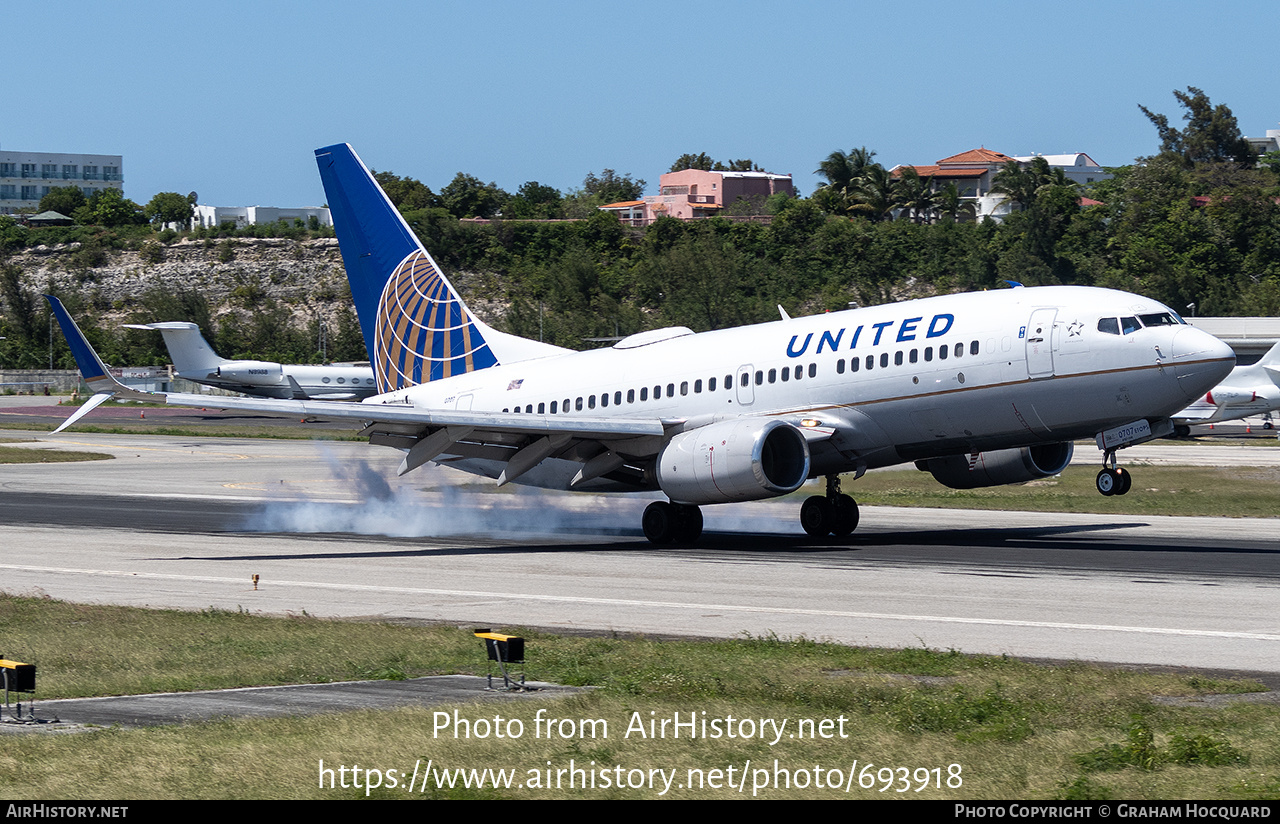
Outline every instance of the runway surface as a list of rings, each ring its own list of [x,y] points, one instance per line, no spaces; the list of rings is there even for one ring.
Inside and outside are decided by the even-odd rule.
[[[109,452],[117,459],[90,463],[13,465],[0,468],[0,587],[9,592],[41,592],[68,600],[192,608],[215,606],[276,613],[423,618],[508,629],[521,626],[701,636],[772,633],[876,646],[914,646],[1033,657],[1280,672],[1280,552],[1275,521],[864,508],[862,524],[848,545],[816,543],[798,531],[798,498],[704,509],[708,534],[696,548],[652,548],[637,528],[647,499],[496,490],[490,482],[432,467],[396,479],[400,453],[356,443],[89,435],[72,432],[55,437],[35,432],[40,447]],[[1130,462],[1179,460],[1274,466],[1280,455],[1275,447],[1241,447],[1235,450],[1179,444],[1129,449]]]

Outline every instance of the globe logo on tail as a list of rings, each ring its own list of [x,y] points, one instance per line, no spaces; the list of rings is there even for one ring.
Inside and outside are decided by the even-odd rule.
[[[415,250],[402,261],[385,285],[379,300],[375,336],[375,368],[380,392],[387,392],[495,366],[497,361],[465,306],[428,256],[420,250]]]

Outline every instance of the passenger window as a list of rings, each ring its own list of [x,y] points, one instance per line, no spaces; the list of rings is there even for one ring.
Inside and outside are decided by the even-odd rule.
[[[948,358],[949,350],[947,346],[940,346],[938,352],[938,356],[940,360],[944,360]]]
[[[904,353],[900,350],[894,353],[894,363],[898,366],[903,365],[904,361]]]
[[[596,405],[596,396],[592,395],[593,396],[588,396],[587,401],[588,409],[595,409]]]
[[[674,397],[675,391],[675,387],[674,383],[670,383],[667,387],[667,397]]]
[[[658,385],[653,388],[653,397],[655,401],[662,398],[661,386]]]
[[[609,395],[607,392],[600,395],[600,401],[602,408],[607,408],[609,405]]]
[[[575,411],[582,411],[583,407],[583,397],[577,397],[575,404]]]
[[[755,374],[755,384],[758,386],[763,384],[763,370],[757,370]]]
[[[1136,331],[1141,327],[1136,317],[1125,317],[1120,319],[1122,334],[1126,335]]]
[[[550,403],[550,414],[557,414],[558,410],[558,402],[554,401]]]
[[[648,387],[642,387],[640,391],[640,401],[644,402],[648,400]]]
[[[1097,327],[1098,331],[1108,334],[1115,335],[1120,335],[1118,318],[1103,318],[1098,321]]]
[[[712,392],[716,391],[717,385],[717,380],[714,376],[708,380],[708,391]]]
[[[816,363],[810,363],[808,369],[808,374],[810,378],[816,377],[817,368]]]
[[[627,392],[627,402],[630,404],[635,402],[635,390],[630,388]]]
[[[733,379],[731,375],[726,375],[724,381],[724,386],[726,390],[732,388],[733,384]]]
[[[689,385],[687,381],[682,381],[680,388],[680,392],[681,396],[687,396],[689,391]]]
[[[954,356],[958,358],[962,356],[964,352],[964,347],[963,343],[956,343],[954,349]]]
[[[622,402],[622,395],[621,391],[615,391],[614,396],[614,405],[620,405]]]
[[[975,340],[970,343],[970,355],[978,355],[980,351],[980,341]]]
[[[545,414],[545,402],[539,402],[537,410],[539,414]]]
[[[794,370],[794,378],[799,381],[803,376],[803,366],[797,365]]]
[[[875,360],[873,355],[867,355],[865,365],[867,370],[871,370],[874,366],[874,360]]]
[[[533,410],[533,406],[532,404],[528,404],[525,409],[525,413],[532,414]]]
[[[701,379],[697,379],[694,383],[694,390],[695,394],[701,394],[702,390],[703,381]]]
[[[860,359],[856,358],[851,358],[849,362],[849,367],[851,373],[859,371],[860,365]]]
[[[887,368],[889,361],[889,357],[888,353],[883,353],[880,357],[880,368]]]
[[[771,368],[768,372],[768,382],[771,384],[775,383],[777,379],[777,371],[775,368]]]
[[[838,359],[837,361],[836,368],[837,374],[843,374],[845,371],[845,363],[844,359]]]
[[[781,377],[783,382],[789,382],[791,373],[790,367],[782,368]]]

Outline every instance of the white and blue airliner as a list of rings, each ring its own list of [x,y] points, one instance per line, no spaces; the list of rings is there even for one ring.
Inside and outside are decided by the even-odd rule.
[[[379,393],[362,401],[219,399],[222,408],[359,420],[370,442],[402,450],[401,475],[430,462],[497,480],[557,489],[665,494],[642,515],[643,532],[653,543],[694,542],[702,532],[701,506],[787,495],[811,479],[826,478],[826,493],[807,498],[800,509],[801,526],[811,535],[848,536],[859,523],[856,502],[839,488],[841,475],[912,461],[948,487],[967,488],[1023,482],[1059,473],[1070,463],[1076,439],[1095,438],[1103,461],[1096,482],[1102,494],[1125,494],[1132,479],[1116,462],[1116,451],[1172,432],[1171,417],[1227,376],[1235,360],[1231,349],[1154,300],[1123,292],[1089,287],[1034,287],[949,295],[819,315],[702,333],[679,327],[640,332],[601,350],[577,352],[499,332],[475,317],[348,144],[315,151]],[[84,378],[98,394],[62,426],[69,426],[107,397],[137,398],[180,406],[208,406],[208,396],[140,393],[113,381],[60,304],[53,303]]]

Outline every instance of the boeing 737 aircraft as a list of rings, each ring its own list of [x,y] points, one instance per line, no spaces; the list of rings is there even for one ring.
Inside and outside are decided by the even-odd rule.
[[[951,295],[697,334],[686,328],[650,329],[603,349],[577,353],[499,332],[475,318],[348,144],[315,151],[380,394],[360,402],[226,399],[223,408],[360,420],[370,442],[402,450],[401,475],[430,462],[508,482],[583,491],[660,491],[670,500],[651,503],[642,517],[643,532],[654,543],[695,541],[702,531],[701,505],[769,498],[794,492],[809,479],[826,477],[826,494],[809,497],[801,506],[800,523],[810,535],[848,536],[859,522],[856,502],[840,490],[839,475],[912,461],[946,486],[969,488],[1021,482],[1056,474],[1069,464],[1075,439],[1096,436],[1103,464],[1096,483],[1103,494],[1125,494],[1131,477],[1116,465],[1116,450],[1170,433],[1172,415],[1227,376],[1235,362],[1231,349],[1153,300],[1122,292],[1084,287],[1036,287]],[[129,391],[111,379],[60,304],[53,304],[86,381],[98,394],[60,428],[64,428],[111,395],[182,405],[208,406],[208,397]]]
[[[363,398],[377,393],[372,370],[369,366],[347,365],[283,365],[279,363],[247,360],[227,360],[217,355],[200,333],[198,325],[188,322],[165,322],[141,325],[126,323],[126,328],[160,331],[163,337],[178,376],[191,381],[250,395],[274,398],[342,400]]]
[[[1192,425],[1215,423],[1270,413],[1280,408],[1280,343],[1276,343],[1257,364],[1238,366],[1220,383],[1199,399],[1173,417],[1176,434],[1183,437],[1188,436]]]

